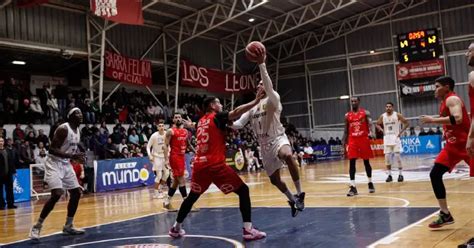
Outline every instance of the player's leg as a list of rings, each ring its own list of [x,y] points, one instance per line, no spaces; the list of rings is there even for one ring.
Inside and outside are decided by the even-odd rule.
[[[349,161],[349,168],[350,184],[350,188],[348,194],[347,192],[347,196],[354,196],[358,194],[355,183],[356,165],[356,158],[351,158]]]
[[[370,164],[370,160],[368,159],[363,159],[364,163],[366,174],[368,178],[368,183],[369,193],[374,193],[375,191],[375,189],[372,180],[372,168]]]
[[[392,182],[393,180],[391,171],[393,158],[392,147],[393,146],[385,145],[384,146],[384,150],[385,162],[388,176],[387,177],[386,182]]]
[[[168,194],[164,199],[163,203],[163,207],[167,209],[171,209],[171,203],[170,205],[171,200],[175,193],[177,189],[179,184],[179,180],[177,176],[173,174],[172,176],[172,180],[171,185],[170,185],[168,190]],[[173,172],[174,174],[174,169]]]
[[[72,235],[76,235],[83,234],[86,232],[82,229],[76,228],[73,226],[73,220],[79,204],[79,201],[81,197],[81,189],[82,188],[78,187],[73,189],[68,190],[70,196],[67,208],[67,217],[66,222],[63,229],[63,233],[65,234]]]
[[[448,224],[453,224],[454,220],[449,211],[446,196],[446,192],[442,177],[445,173],[449,171],[449,167],[438,163],[435,164],[430,173],[430,178],[433,190],[438,201],[440,208],[440,213],[438,219],[432,222],[429,226],[431,228],[438,228]]]
[[[370,146],[370,141],[367,137],[366,139],[361,140],[360,155],[364,162],[364,165],[366,173],[368,180],[368,185],[369,193],[374,193],[375,189],[374,185],[372,181],[372,168],[370,164],[370,160],[369,159],[373,157],[373,152]]]
[[[185,175],[178,177],[179,190],[183,199],[187,197],[188,196],[186,188],[186,180],[184,176]]]
[[[394,155],[394,159],[396,164],[397,164],[399,172],[398,180],[396,181],[400,182],[402,182],[404,181],[403,172],[402,174],[403,168],[403,166],[402,165],[400,152],[395,152]]]
[[[45,220],[49,214],[54,208],[55,204],[57,203],[64,192],[61,188],[54,188],[56,189],[52,189],[50,193],[50,197],[44,205],[39,217],[37,221],[33,226],[30,231],[29,238],[35,240],[39,240],[40,236],[41,229]]]
[[[290,146],[286,144],[281,147],[278,151],[278,157],[283,160],[285,161],[288,166],[289,171],[295,186],[297,193],[298,196],[302,193],[301,186],[300,178],[297,161],[295,160],[292,154],[292,150]]]
[[[271,183],[279,189],[288,199],[288,204],[290,205],[291,209],[291,213],[294,218],[298,213],[298,210],[296,206],[296,198],[291,192],[288,188],[286,184],[281,180],[280,169],[276,169],[274,173],[269,176]]]

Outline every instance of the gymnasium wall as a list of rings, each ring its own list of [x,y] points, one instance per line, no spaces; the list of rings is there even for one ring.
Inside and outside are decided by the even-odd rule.
[[[305,74],[305,65],[301,55],[289,59],[280,63],[278,88],[279,92],[284,92],[288,88],[285,84],[297,79],[302,80],[311,90],[310,102],[313,108],[310,117],[307,110],[308,101],[304,102],[304,97],[297,101],[291,97],[282,98],[284,108],[294,105],[305,106],[302,112],[283,111],[290,115],[306,114],[308,120],[313,120],[313,127],[342,127],[344,114],[349,110],[349,100],[339,100],[339,96],[352,94],[361,98],[361,105],[370,111],[375,118],[383,112],[386,101],[393,101],[397,109],[410,119],[412,125],[419,125],[417,119],[419,115],[424,114],[434,115],[438,113],[438,102],[434,97],[414,98],[401,98],[395,76],[395,64],[399,62],[394,35],[419,29],[435,27],[442,27],[443,41],[447,71],[457,82],[456,91],[467,103],[467,77],[468,69],[464,54],[470,42],[474,40],[474,25],[468,24],[474,15],[474,3],[468,0],[440,1],[434,0],[394,17],[390,20],[377,25],[359,30],[310,50],[306,51],[306,73],[310,76],[307,81],[303,81]],[[310,128],[309,121],[305,122],[295,122],[297,128],[304,129]],[[375,54],[369,54],[369,50],[375,50]],[[302,98],[306,92],[301,92]],[[293,124],[294,118],[289,118]]]

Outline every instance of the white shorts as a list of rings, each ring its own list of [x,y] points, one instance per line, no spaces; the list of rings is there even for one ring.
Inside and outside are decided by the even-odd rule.
[[[164,167],[165,169],[165,158],[163,157],[154,157],[154,159],[152,163],[153,163],[153,169],[151,170],[155,171],[159,171],[163,170]]]
[[[266,144],[260,144],[261,148],[263,166],[268,176],[271,176],[276,170],[280,169],[283,165],[283,161],[278,157],[278,153],[281,147],[285,145],[289,145],[291,147],[290,143],[285,133],[282,135],[277,137],[270,142]]]
[[[44,180],[48,185],[49,189],[64,189],[68,190],[71,189],[80,188],[77,178],[72,166],[69,161],[60,160],[48,157],[45,164],[45,173]]]
[[[401,145],[402,144],[398,143],[395,145],[384,145],[384,154],[396,153],[400,153],[402,152]]]

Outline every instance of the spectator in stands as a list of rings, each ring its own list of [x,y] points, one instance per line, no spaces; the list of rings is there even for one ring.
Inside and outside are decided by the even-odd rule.
[[[342,145],[342,141],[338,138],[340,137],[336,137],[336,144],[338,145]]]
[[[39,129],[38,132],[38,137],[37,135],[36,139],[38,143],[41,142],[46,146],[44,147],[49,147],[49,143],[50,144],[48,136],[45,135],[43,129]]]
[[[128,147],[123,147],[123,149],[121,151],[121,158],[131,158],[132,156],[128,149]]]
[[[314,151],[310,143],[308,142],[304,148],[304,150],[303,150],[305,154],[312,156]]]
[[[128,137],[129,144],[130,143],[138,146],[139,144],[139,138],[136,132],[136,129],[132,128],[134,129],[131,129],[131,133]]]
[[[149,139],[148,139],[147,135],[146,135],[141,131],[143,130],[139,130],[138,132],[137,130],[137,134],[139,138],[139,144],[142,145],[145,143],[147,143]]]
[[[119,151],[121,151],[124,149],[122,148],[128,147],[127,142],[128,141],[124,138],[122,138],[121,143],[120,142],[118,146],[117,146]]]
[[[436,129],[436,130],[435,134],[440,135],[442,135],[441,127],[439,125]]]
[[[31,122],[33,122],[37,124],[43,123],[43,120],[44,112],[40,102],[39,98],[35,96],[34,95],[31,99],[30,110],[30,114]]]
[[[120,130],[115,128],[114,128],[113,132],[110,136],[110,137],[112,140],[113,144],[116,144],[117,145],[121,143],[124,137],[122,137],[121,133],[120,135]],[[118,150],[121,151],[121,149]]]
[[[429,129],[428,134],[429,135],[435,135],[436,132],[434,127],[433,127]]]
[[[12,209],[18,208],[14,204],[13,179],[13,175],[16,174],[15,157],[11,150],[5,148],[5,140],[2,138],[0,138],[0,209],[5,209],[5,203],[3,193],[5,188],[7,208]]]
[[[19,154],[19,160],[21,168],[28,168],[31,163],[32,165],[35,161],[34,156],[34,152],[30,145],[29,141],[27,140],[26,140],[21,144]]]
[[[327,145],[327,141],[322,137],[321,136],[320,143],[322,145]]]
[[[336,145],[336,139],[335,141],[333,137],[330,137],[329,141],[328,142],[329,145]]]
[[[90,99],[86,99],[84,104],[83,111],[85,117],[86,123],[87,124],[92,124],[96,123],[96,117],[93,107],[92,109],[91,101]]]
[[[50,119],[50,124],[54,124],[54,123],[58,122],[60,110],[59,108],[58,101],[54,94],[51,94],[47,100],[48,115]]]
[[[25,136],[25,141],[29,141],[30,146],[32,146],[33,147],[36,143],[37,145],[37,140],[32,131],[29,131],[26,137]]]
[[[46,156],[48,153],[48,152],[45,147],[43,143],[44,142],[40,142],[39,141],[38,146],[34,151],[34,153],[35,163],[40,164],[45,164]]]
[[[416,136],[415,128],[414,127],[410,127],[409,136]]]
[[[25,132],[21,129],[21,125],[17,123],[16,126],[17,127],[13,130],[12,135],[14,141],[19,140],[24,140],[25,136]]]
[[[24,131],[25,134],[28,134],[29,132],[33,132],[34,137],[38,136],[37,135],[37,132],[35,128],[34,127],[33,123],[30,122],[27,126]]]
[[[417,135],[420,136],[425,136],[430,134],[424,129],[426,128],[421,128],[421,132]]]
[[[83,164],[82,164],[79,162],[74,160],[70,160],[71,166],[72,166],[79,184],[82,188],[84,186],[84,182],[85,176]]]
[[[4,138],[2,139],[6,140],[7,136],[6,130],[4,129],[3,124],[0,123],[0,138]]]
[[[107,142],[104,147],[105,155],[104,159],[110,159],[119,157],[119,151],[116,146],[112,143],[112,139],[108,137]]]
[[[110,134],[110,133],[109,129],[108,129],[105,121],[104,120],[101,124],[99,130],[101,135],[102,134],[109,136]]]

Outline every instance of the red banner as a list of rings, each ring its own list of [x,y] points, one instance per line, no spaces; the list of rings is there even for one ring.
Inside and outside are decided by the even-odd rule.
[[[32,7],[38,5],[44,4],[49,2],[49,0],[18,0],[17,3],[17,7]]]
[[[144,21],[142,13],[142,0],[90,0],[90,6],[91,10],[95,15],[111,21],[125,24],[138,25],[143,25]]]
[[[255,89],[258,83],[256,74],[241,75],[214,69],[204,67],[192,64],[189,61],[181,60],[181,64],[180,69],[181,73],[181,85],[200,88],[203,88],[210,92],[225,93],[234,93],[251,91]]]
[[[149,86],[152,84],[151,63],[150,61],[141,60],[130,58],[125,57],[119,54],[114,53],[106,50],[105,55],[105,76],[110,78],[121,82],[125,82],[136,85],[145,86]]]
[[[396,66],[397,72],[397,78],[400,82],[400,80],[405,80],[431,77],[444,75],[445,73],[444,60],[440,59],[435,60],[423,61],[404,64],[399,64]]]
[[[374,156],[383,156],[384,154],[384,152],[383,139],[378,139],[372,140],[371,138],[370,142],[371,144],[371,148],[373,152]]]

